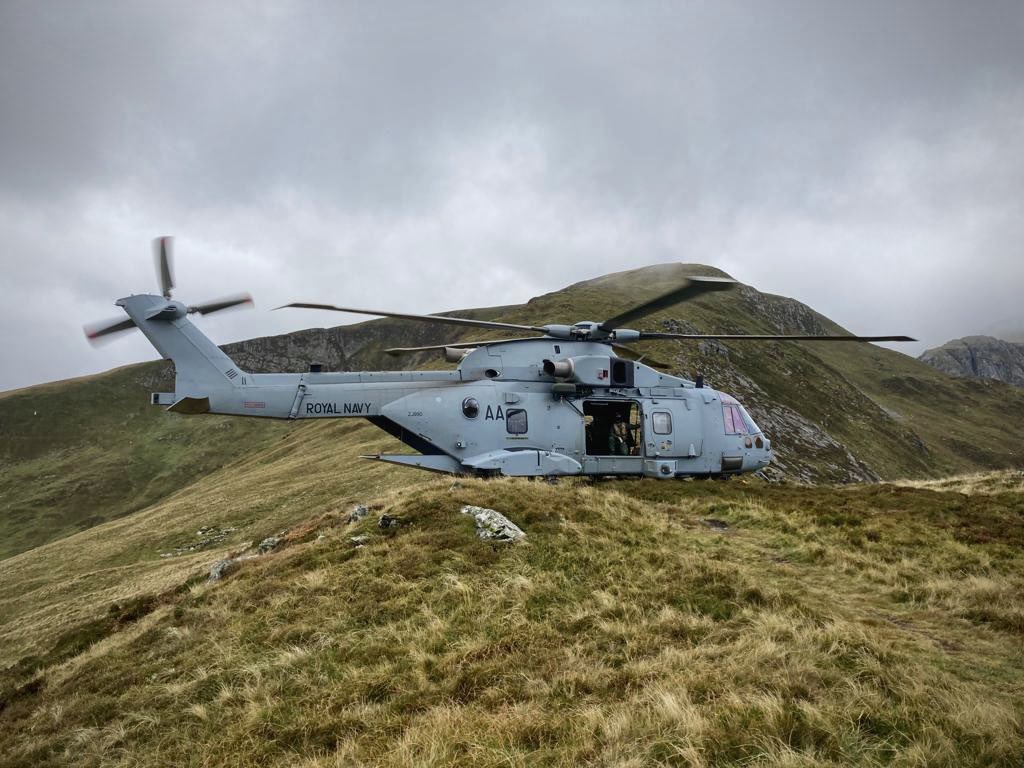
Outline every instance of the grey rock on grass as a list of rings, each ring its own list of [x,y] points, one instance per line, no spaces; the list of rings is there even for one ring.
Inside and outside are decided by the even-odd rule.
[[[473,516],[476,522],[477,534],[481,539],[496,541],[514,541],[522,538],[527,534],[502,514],[492,509],[466,505],[461,508],[460,513]]]
[[[234,559],[229,558],[217,561],[211,568],[209,575],[209,582],[218,581],[230,573],[238,567],[238,562]]]

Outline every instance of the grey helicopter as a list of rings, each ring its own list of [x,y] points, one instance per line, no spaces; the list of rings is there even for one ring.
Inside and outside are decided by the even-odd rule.
[[[247,293],[190,306],[172,298],[171,237],[153,241],[161,293],[133,295],[115,301],[128,317],[85,327],[89,340],[138,327],[163,357],[175,363],[175,392],[151,394],[151,403],[176,414],[218,414],[283,419],[363,418],[385,431],[417,453],[367,455],[362,458],[454,475],[550,477],[565,476],[643,476],[657,478],[720,477],[762,470],[772,461],[772,443],[736,398],[695,381],[665,373],[643,362],[643,355],[628,345],[657,339],[839,342],[914,341],[906,336],[698,334],[639,331],[626,326],[647,315],[713,292],[735,289],[736,281],[717,277],[687,277],[670,291],[604,320],[560,324],[526,325],[432,314],[424,315],[299,302],[284,307],[364,314],[419,322],[531,334],[525,337],[387,349],[392,356],[438,350],[455,370],[324,372],[314,365],[302,373],[251,373],[242,370],[188,319],[189,314],[206,314],[253,302]]]

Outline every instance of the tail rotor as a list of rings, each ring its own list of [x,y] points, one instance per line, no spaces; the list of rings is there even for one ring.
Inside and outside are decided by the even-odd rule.
[[[172,290],[175,286],[173,275],[173,238],[169,236],[161,236],[153,241],[154,258],[162,297],[166,300],[166,304],[159,306],[150,313],[149,318],[170,320],[190,314],[206,315],[242,305],[253,305],[253,299],[249,293],[236,294],[218,299],[187,306],[172,299]],[[136,328],[136,322],[129,317],[113,319],[85,325],[84,332],[89,342],[95,345],[109,340],[108,336]]]

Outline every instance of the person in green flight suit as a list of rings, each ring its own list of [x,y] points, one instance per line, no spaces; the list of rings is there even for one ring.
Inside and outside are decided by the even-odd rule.
[[[629,427],[622,413],[616,413],[609,436],[609,449],[611,454],[616,455],[630,455],[630,449],[631,437]]]

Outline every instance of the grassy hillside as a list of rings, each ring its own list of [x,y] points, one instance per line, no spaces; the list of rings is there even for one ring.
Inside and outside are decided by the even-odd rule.
[[[339,509],[364,495],[376,495],[417,475],[415,470],[395,470],[356,459],[359,453],[393,450],[398,446],[390,437],[363,421],[340,420],[299,425],[263,442],[260,448],[220,468],[201,474],[156,505],[0,561],[0,582],[6,586],[0,598],[0,666],[6,666],[38,650],[39,637],[59,636],[104,612],[114,601],[157,593],[183,582],[228,549],[246,541],[258,541],[326,507]],[[196,534],[201,529],[230,530],[220,539],[178,555],[175,551],[216,537]]]
[[[0,559],[143,508],[192,482],[197,476],[212,470],[281,433],[288,426],[254,420],[214,417],[182,420],[149,405],[149,392],[173,389],[173,382],[165,379],[167,367],[156,362],[119,369],[100,375],[28,388],[0,396]]]
[[[7,588],[0,604],[0,754],[5,765],[682,765],[1019,765],[1024,745],[1024,492],[1017,474],[907,488],[883,484],[836,487],[700,482],[543,483],[438,479],[350,460],[379,439],[366,425],[338,422],[295,431],[150,508],[0,562],[0,578]],[[472,520],[457,513],[465,502],[499,509],[527,531],[524,542],[497,547],[476,538]],[[222,582],[207,583],[206,570],[220,557],[277,531],[288,531],[279,550],[248,561]],[[171,558],[159,554],[196,538],[199,527],[236,528],[215,546]],[[370,504],[372,516],[350,525],[346,514],[356,501]],[[381,513],[403,520],[396,530],[376,527]]]

